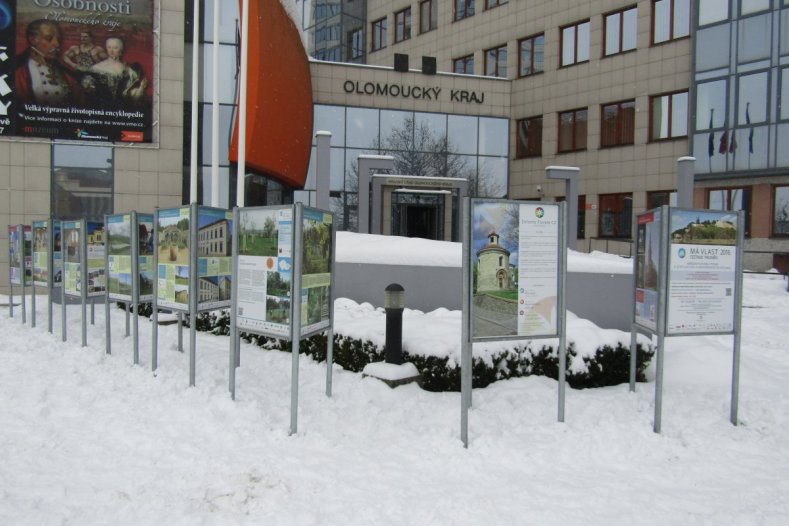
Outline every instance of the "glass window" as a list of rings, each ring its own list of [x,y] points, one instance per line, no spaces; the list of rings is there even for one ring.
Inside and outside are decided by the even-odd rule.
[[[650,140],[653,141],[663,139],[669,139],[687,136],[688,112],[688,92],[679,92],[677,93],[654,96],[650,98]]]
[[[361,108],[348,107],[346,115],[347,122],[346,127],[347,132],[346,143],[348,147],[373,148],[377,146],[379,125],[378,120],[379,113],[378,110]]]
[[[768,72],[762,72],[754,74],[748,75],[743,75],[738,78],[738,124],[743,125],[766,122],[767,118],[767,108]]]
[[[103,215],[113,213],[113,147],[55,144],[53,148],[52,187],[51,197],[53,216],[62,219],[78,219],[83,217],[94,220],[103,220]]]
[[[348,59],[350,60],[357,59],[363,56],[364,52],[364,45],[363,28],[357,28],[348,32],[348,41],[347,45],[348,49]]]
[[[605,147],[629,144],[633,144],[634,140],[635,108],[635,104],[634,100],[602,105],[601,126],[601,146]]]
[[[387,19],[385,17],[371,23],[371,29],[372,37],[371,44],[371,51],[375,51],[386,47],[386,29]]]
[[[627,9],[606,15],[604,18],[604,27],[605,41],[604,54],[607,56],[635,49],[637,37],[637,7],[632,7]]]
[[[762,11],[767,11],[770,7],[770,0],[741,0],[741,15],[745,15]]]
[[[690,32],[690,0],[653,0],[652,7],[652,19],[653,23],[652,32],[652,43],[656,44],[684,37],[689,36]]]
[[[396,13],[395,14],[395,22],[396,26],[395,39],[395,44],[411,38],[411,11],[410,7]]]
[[[474,193],[475,197],[503,198],[507,195],[507,157],[480,157],[477,177],[477,181],[470,181],[470,188]]]
[[[762,169],[767,167],[768,155],[768,126],[756,126],[758,127],[742,128],[732,131],[733,136],[729,143],[729,154],[734,153],[734,170],[743,170]]]
[[[474,74],[474,55],[469,55],[464,57],[458,58],[453,60],[453,72],[461,74]]]
[[[448,135],[449,149],[458,153],[467,154],[477,154],[478,130],[478,117],[455,115],[448,115]]]
[[[751,188],[746,187],[740,188],[713,189],[708,191],[708,208],[713,210],[730,211],[745,211],[745,236],[750,237]]]
[[[203,44],[203,57],[204,63],[202,84],[203,94],[202,100],[209,101],[213,101],[213,81],[214,75],[219,75],[219,78],[224,80],[219,82],[219,88],[218,99],[220,103],[231,104],[236,104],[236,92],[235,94],[237,66],[236,55],[238,49],[236,46],[224,45],[220,45],[219,50],[219,64],[218,68],[214,69],[213,62],[213,44]]]
[[[631,238],[632,212],[632,194],[628,193],[622,193],[620,194],[604,194],[599,196],[599,218],[598,231],[600,237],[621,238]]]
[[[212,194],[213,170],[211,166],[200,166],[201,198],[200,203],[206,206],[215,206],[212,202]],[[219,166],[218,171],[220,184],[219,185],[219,199],[217,206],[223,208],[228,208],[229,202],[229,193],[230,185],[226,182],[230,180],[230,166]]]
[[[212,146],[213,112],[212,104],[207,104],[203,103],[201,107],[203,113],[202,118],[202,157],[201,164],[206,165],[212,165]],[[234,106],[228,105],[219,105],[219,130],[230,130],[233,122]],[[228,138],[226,133],[220,133],[218,143],[219,148],[218,157],[220,165],[229,165],[228,154],[229,145]]]
[[[673,191],[655,191],[647,193],[647,209],[650,210],[665,205],[676,206],[677,202],[677,193]]]
[[[220,6],[219,29],[219,42],[236,44],[237,25],[239,18],[239,2],[224,2],[220,0],[217,4]],[[203,27],[203,41],[208,42],[213,42],[214,6],[214,0],[205,0],[203,11],[200,13],[204,20]]]
[[[415,122],[415,130],[421,130],[433,137],[435,141],[442,143],[446,140],[446,115],[437,113],[424,113],[418,112],[414,114]]]
[[[485,9],[490,9],[498,6],[503,5],[508,3],[508,0],[485,0]]]
[[[559,137],[558,152],[566,152],[586,149],[586,144],[588,112],[586,108],[563,112],[559,114]]]
[[[738,50],[738,63],[745,63],[757,60],[769,58],[771,53],[771,16],[768,14],[760,16],[750,17],[739,21]]]
[[[777,128],[777,144],[789,144],[789,124],[780,124]],[[776,161],[776,165],[780,167],[789,167],[789,148],[778,148]]]
[[[413,133],[413,112],[389,110],[380,110],[380,117],[381,126],[380,133],[381,148],[391,148],[394,143],[403,144],[402,149],[409,149],[413,148],[413,135],[407,137],[403,135],[410,129],[411,134]],[[410,118],[411,125],[408,124]]]
[[[696,89],[697,93],[696,110],[696,122],[695,129],[700,130],[720,128],[724,127],[726,120],[726,109],[727,81],[724,79],[703,83],[699,83]]]
[[[590,23],[588,20],[561,28],[562,39],[561,44],[561,66],[567,66],[590,60],[589,59],[590,31]]]
[[[773,223],[773,227],[772,231],[773,235],[785,236],[789,236],[789,186],[776,186],[772,189],[774,190]]]
[[[781,11],[781,19],[780,42],[780,54],[782,55],[789,54],[789,9],[785,9]]]
[[[475,5],[475,0],[454,0],[454,20],[460,20],[474,15]]]
[[[420,4],[420,33],[424,33],[437,28],[437,14],[438,0],[423,0]]]
[[[539,157],[542,153],[542,140],[543,116],[538,116],[529,118],[518,120],[516,124],[516,158]]]
[[[541,34],[519,40],[519,77],[523,77],[544,71],[544,34]]]
[[[729,66],[730,58],[729,59],[730,24],[723,24],[699,30],[696,34],[697,43],[695,56],[696,60],[696,71],[706,71]]]
[[[505,44],[498,47],[486,50],[485,53],[485,74],[486,76],[507,78],[507,48]]]
[[[509,143],[508,134],[508,119],[479,117],[479,155],[491,155],[508,156],[508,147]]]
[[[729,19],[729,1],[713,0],[699,0],[699,27]]]
[[[779,102],[780,112],[779,119],[784,120],[789,119],[789,68],[785,68],[781,70],[780,91],[780,98]]]
[[[340,106],[318,105],[314,105],[314,127],[312,140],[315,145],[315,133],[318,131],[327,131],[331,133],[331,146],[345,146],[345,107]]]

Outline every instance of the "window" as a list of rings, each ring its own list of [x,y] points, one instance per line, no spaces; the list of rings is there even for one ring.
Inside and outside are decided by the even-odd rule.
[[[708,208],[713,210],[732,211],[738,211],[743,210],[745,213],[745,236],[750,237],[751,190],[749,187],[741,187],[739,188],[714,189],[708,190]]]
[[[518,44],[519,60],[519,77],[527,76],[544,71],[544,34],[540,34],[520,40]]]
[[[652,43],[657,44],[689,36],[690,32],[690,0],[653,0],[652,5]]]
[[[635,49],[637,41],[637,8],[634,7],[609,14],[604,17],[604,30],[605,40],[604,55],[608,56]]]
[[[453,60],[453,72],[461,74],[474,74],[474,55],[468,55],[468,56],[457,58]]]
[[[558,152],[567,152],[586,149],[586,143],[588,112],[586,108],[563,112],[559,114],[559,139]]]
[[[348,53],[348,59],[351,60],[361,58],[364,53],[364,47],[363,28],[358,28],[348,32],[348,41],[347,45]]]
[[[507,51],[506,44],[495,48],[489,49],[485,51],[485,76],[498,77],[507,78]]]
[[[628,193],[623,193],[619,194],[599,195],[599,208],[600,212],[599,217],[598,231],[600,237],[619,238],[631,238],[632,210],[632,194]]]
[[[773,189],[773,210],[774,214],[773,218],[772,233],[775,236],[789,236],[789,186],[775,186]]]
[[[516,154],[516,158],[537,157],[541,156],[543,117],[540,116],[536,117],[526,118],[517,121]]]
[[[395,23],[396,27],[395,36],[395,44],[411,38],[411,11],[410,7],[396,13],[395,14]]]
[[[54,144],[53,149],[51,208],[54,216],[63,219],[76,219],[84,217],[90,220],[103,220],[103,215],[113,213],[113,147]]]
[[[437,28],[437,14],[438,0],[423,0],[420,4],[420,33],[424,33]]]
[[[765,11],[770,9],[771,0],[741,0],[741,16],[758,12]]]
[[[509,0],[485,0],[485,9],[491,9],[498,6],[507,4]]]
[[[601,146],[606,147],[630,144],[634,144],[635,102],[632,100],[604,105],[602,106],[601,123]]]
[[[590,21],[585,21],[561,28],[561,34],[562,38],[561,45],[561,66],[567,66],[588,61],[589,57],[590,33]]]
[[[655,141],[663,139],[670,139],[687,136],[688,120],[688,93],[685,91],[681,92],[654,96],[650,97],[650,141]]]
[[[473,16],[475,13],[475,0],[454,0],[454,20],[461,20]]]
[[[372,22],[372,40],[371,51],[379,50],[386,47],[386,31],[387,19],[383,18]]]
[[[785,68],[781,70],[780,91],[779,107],[780,109],[779,120],[785,120],[789,119],[789,68]]]
[[[677,193],[673,191],[655,191],[647,193],[647,209],[650,210],[665,205],[676,206],[677,202]]]
[[[718,0],[699,0],[699,20],[698,25],[700,27],[729,19],[729,3]]]

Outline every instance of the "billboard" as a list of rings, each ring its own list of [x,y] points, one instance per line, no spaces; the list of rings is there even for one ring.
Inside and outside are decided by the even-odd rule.
[[[199,206],[197,216],[198,291],[198,310],[209,310],[230,306],[232,275],[232,211]]]
[[[513,202],[474,199],[471,203],[471,243],[472,339],[549,336],[558,335],[558,314],[560,251],[560,210],[558,204]]]
[[[189,245],[190,231],[190,207],[185,207],[159,210],[158,214],[157,235],[157,254],[158,260],[156,273],[157,279],[157,302],[159,307],[174,309],[181,311],[189,311],[189,283],[190,249]]]
[[[738,234],[738,217],[736,212],[726,212],[707,210],[685,210],[671,208],[670,212],[669,241],[669,279],[667,303],[666,335],[717,333],[730,333],[734,331],[735,302],[734,297],[737,284]]]
[[[0,67],[0,136],[31,137],[85,141],[152,142],[154,59],[154,0],[91,1],[85,0],[0,0]]]
[[[236,324],[239,328],[273,336],[290,337],[290,316],[291,304],[293,207],[285,208],[239,209],[238,254],[238,268],[237,272],[238,288]]]
[[[331,301],[331,268],[333,247],[332,242],[332,226],[333,216],[329,213],[316,209],[304,207],[302,221],[302,234],[301,315],[301,335],[304,336],[325,329],[330,325]]]

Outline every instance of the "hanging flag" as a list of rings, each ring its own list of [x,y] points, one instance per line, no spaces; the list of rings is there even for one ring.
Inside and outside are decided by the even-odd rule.
[[[732,131],[731,134],[731,140],[729,146],[729,150],[728,148],[729,153],[734,153],[737,147],[737,144],[734,131]]]
[[[713,115],[714,109],[710,109],[710,118],[708,127],[711,131],[710,132],[708,140],[708,156],[711,158],[714,154],[714,132],[712,131],[713,125]]]
[[[753,142],[754,130],[751,126],[749,133],[749,136],[748,140],[749,144],[749,154],[753,154]],[[746,105],[745,119],[747,124],[750,125],[749,107],[750,103],[749,101]]]
[[[728,145],[728,139],[727,132],[725,129],[721,137],[719,145],[719,150],[718,150],[720,154],[725,154],[727,153]]]

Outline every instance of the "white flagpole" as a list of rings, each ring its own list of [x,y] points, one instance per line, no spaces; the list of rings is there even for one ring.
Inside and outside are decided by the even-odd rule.
[[[237,199],[236,203],[238,207],[244,207],[245,199],[244,193],[246,153],[246,123],[247,101],[248,51],[249,23],[249,0],[242,0],[241,29],[241,40],[240,44],[241,48],[240,80],[238,118],[238,155],[237,188]]]
[[[197,168],[198,164],[198,128],[199,94],[198,85],[199,63],[199,51],[200,47],[199,38],[199,29],[200,23],[199,8],[200,0],[194,0],[193,5],[193,26],[192,59],[192,90],[191,113],[190,179],[190,203],[197,203],[198,191],[198,172]]]
[[[220,194],[219,189],[219,109],[219,56],[220,0],[214,0],[213,21],[213,42],[212,57],[213,61],[212,98],[212,164],[211,205],[214,207],[219,207],[219,198]]]

